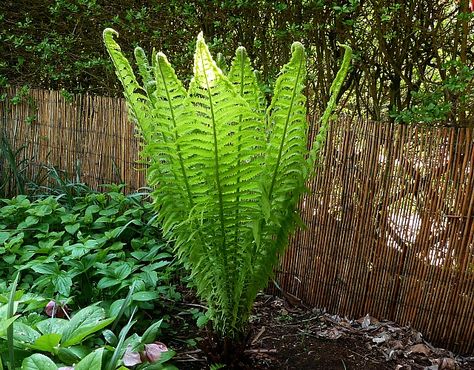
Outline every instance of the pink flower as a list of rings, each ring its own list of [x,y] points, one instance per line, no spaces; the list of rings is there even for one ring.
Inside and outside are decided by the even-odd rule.
[[[124,354],[123,361],[124,365],[127,366],[133,366],[142,363],[140,353],[131,351],[131,346],[128,346]]]
[[[161,356],[161,353],[169,351],[166,345],[160,342],[153,342],[155,343],[147,344],[145,346],[145,356],[148,361],[152,363],[157,362]]]
[[[145,345],[144,351],[138,352],[131,352],[131,346],[128,346],[124,354],[123,360],[124,366],[134,366],[141,363],[146,362],[154,363],[158,361],[162,353],[168,351],[167,346],[161,342],[156,342]]]
[[[56,317],[61,318],[68,317],[68,307],[65,305],[57,304],[54,300],[50,300],[47,304],[45,308],[45,312],[47,316],[52,317]]]

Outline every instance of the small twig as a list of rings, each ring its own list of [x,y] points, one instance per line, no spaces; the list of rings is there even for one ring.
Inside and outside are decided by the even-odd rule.
[[[180,353],[179,355],[174,357],[173,360],[180,362],[206,362],[206,360],[207,359],[194,357],[193,355],[196,355],[203,352],[199,349],[196,350],[193,350],[185,352]]]
[[[197,349],[195,350],[194,350],[183,352],[180,353],[180,356],[186,355],[190,355],[195,354],[202,353],[202,350],[201,349]]]
[[[175,357],[174,356],[173,361],[180,362],[207,362],[207,360],[202,358],[196,358],[191,356],[190,358],[183,358]]]
[[[252,353],[256,354],[261,353],[277,353],[277,350],[275,349],[248,349],[243,351],[245,352],[243,353]]]
[[[381,362],[377,360],[372,357],[366,355],[362,355],[356,352],[351,350],[352,349],[347,348],[348,351],[361,357],[365,359],[366,360],[368,359],[372,361],[377,363],[381,363]]]
[[[341,358],[342,365],[343,363],[344,370],[348,370],[347,369],[343,360]]]
[[[310,321],[317,319],[319,319],[324,315],[320,315],[316,316],[306,319],[300,321],[300,323],[302,323]]]
[[[258,341],[263,333],[264,333],[266,328],[264,327],[266,326],[262,326],[262,327],[258,333],[252,341],[251,340],[251,345],[255,345]]]
[[[207,310],[209,308],[205,306],[200,304],[190,303],[183,302],[179,304],[181,304],[181,305],[200,308]]]

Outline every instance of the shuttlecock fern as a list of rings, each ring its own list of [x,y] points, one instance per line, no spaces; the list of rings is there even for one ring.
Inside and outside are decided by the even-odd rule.
[[[298,221],[297,204],[313,165],[318,153],[308,153],[304,83],[306,75],[304,47],[299,43],[293,43],[290,61],[283,68],[277,80],[271,104],[267,107],[244,47],[238,48],[228,74],[223,73],[211,56],[202,34],[198,36],[194,61],[194,75],[187,92],[163,53],[153,53],[150,64],[142,48],[135,49],[135,57],[142,84],[138,83],[132,68],[113,38],[118,33],[108,28],[104,32],[104,41],[123,86],[131,117],[136,121],[144,142],[143,156],[149,162],[148,181],[153,188],[154,201],[166,237],[174,241],[177,254],[189,269],[199,295],[209,305],[209,315],[216,331],[224,337],[234,338],[242,334],[258,291],[265,287],[279,258],[287,245],[288,237]],[[332,94],[337,94],[344,77],[340,75]],[[348,51],[345,60],[351,58]]]

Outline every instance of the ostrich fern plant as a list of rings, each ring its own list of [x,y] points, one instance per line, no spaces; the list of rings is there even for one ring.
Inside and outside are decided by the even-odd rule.
[[[163,53],[153,53],[150,64],[142,48],[136,48],[135,57],[141,81],[137,80],[132,68],[114,39],[115,31],[107,28],[104,32],[104,41],[123,86],[130,114],[136,122],[144,142],[142,155],[149,163],[147,178],[153,189],[154,202],[166,237],[175,243],[177,254],[189,269],[199,296],[207,302],[214,329],[225,338],[236,339],[244,332],[251,308],[259,290],[265,287],[279,258],[286,247],[289,235],[298,223],[299,218],[296,208],[299,197],[305,190],[305,182],[312,173],[314,164],[325,137],[329,116],[335,105],[335,99],[348,69],[351,51],[347,47],[343,64],[331,89],[332,95],[328,109],[323,118],[322,127],[311,152],[308,152],[305,98],[303,92],[306,73],[304,47],[299,43],[293,43],[291,59],[283,68],[276,82],[273,98],[269,106],[265,107],[265,99],[259,88],[249,59],[243,47],[238,48],[228,74],[224,74],[212,58],[202,35],[198,36],[194,61],[194,76],[187,91]]]

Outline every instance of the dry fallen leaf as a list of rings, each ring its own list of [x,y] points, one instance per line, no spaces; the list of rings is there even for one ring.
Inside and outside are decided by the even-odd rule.
[[[361,325],[363,329],[367,329],[370,325],[371,324],[370,315],[368,314],[363,318],[361,318],[358,320],[357,321],[362,324]]]
[[[377,344],[380,344],[385,342],[391,339],[391,336],[387,333],[384,332],[373,338],[372,339],[373,342]]]
[[[426,356],[427,356],[430,354],[431,350],[424,344],[420,343],[421,344],[416,344],[412,346],[408,349],[408,354],[413,353],[418,354],[422,354]]]
[[[395,341],[391,341],[390,345],[393,350],[400,350],[404,348],[404,347],[403,343],[399,340],[393,340]]]
[[[438,360],[439,368],[439,370],[455,370],[457,369],[457,365],[455,360],[451,358],[443,358]]]

